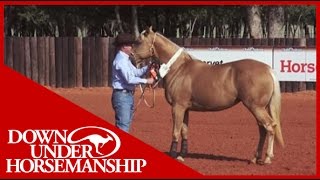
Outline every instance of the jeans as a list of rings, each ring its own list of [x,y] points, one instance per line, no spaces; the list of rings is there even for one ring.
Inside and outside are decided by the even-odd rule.
[[[115,126],[119,128],[126,132],[129,132],[129,130],[131,123],[134,110],[134,98],[133,94],[125,92],[117,91],[113,91],[112,96],[112,105],[115,112]]]

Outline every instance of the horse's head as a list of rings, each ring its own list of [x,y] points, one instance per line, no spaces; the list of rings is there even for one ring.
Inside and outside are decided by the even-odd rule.
[[[134,59],[137,65],[142,63],[145,61],[150,60],[150,58],[155,56],[155,51],[154,46],[156,35],[156,34],[157,33],[153,32],[152,27],[149,27],[140,34],[138,38],[138,43],[133,46],[133,51]]]

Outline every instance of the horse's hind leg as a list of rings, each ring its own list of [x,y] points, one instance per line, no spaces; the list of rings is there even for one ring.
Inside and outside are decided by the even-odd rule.
[[[180,105],[176,104],[177,105],[174,105],[172,109],[173,123],[173,133],[172,142],[169,154],[170,154],[171,157],[176,158],[177,156],[177,145],[181,132],[183,124],[184,115],[185,115],[186,108]]]
[[[259,132],[260,138],[259,136],[259,141],[256,153],[254,157],[251,161],[252,163],[257,164],[262,164],[262,153],[266,137],[267,133],[266,129],[263,126],[259,125],[258,124],[259,128]]]
[[[276,124],[270,116],[265,108],[253,108],[255,109],[251,109],[251,111],[257,120],[258,124],[264,126],[267,131],[272,134],[274,134],[274,128],[276,125]]]
[[[268,146],[266,156],[264,163],[267,164],[271,164],[271,160],[274,156],[273,152],[274,136],[276,135],[269,133],[268,136]]]
[[[256,108],[256,109],[252,111],[258,122],[259,126],[263,126],[266,130],[268,135],[268,144],[266,158],[264,162],[266,164],[270,164],[271,162],[271,158],[273,158],[274,157],[273,152],[274,134],[274,128],[276,125],[273,120],[270,116],[265,108]]]
[[[189,113],[188,109],[186,112],[185,110],[184,120],[183,118],[183,123],[181,131],[182,140],[181,145],[181,150],[180,155],[181,157],[185,157],[187,155],[188,151],[187,135],[188,129]]]

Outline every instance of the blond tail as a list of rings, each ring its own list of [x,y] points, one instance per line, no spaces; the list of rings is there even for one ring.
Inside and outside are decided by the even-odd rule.
[[[278,143],[283,147],[284,147],[284,142],[281,130],[280,116],[281,110],[281,94],[279,82],[275,76],[272,70],[270,70],[271,75],[273,79],[274,89],[269,105],[269,108],[270,114],[273,119],[276,123],[277,124],[275,128],[275,138]]]

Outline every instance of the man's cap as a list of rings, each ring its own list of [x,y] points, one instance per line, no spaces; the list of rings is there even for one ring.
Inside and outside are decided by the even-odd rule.
[[[116,46],[126,45],[133,44],[137,44],[138,42],[134,36],[128,33],[123,33],[119,34],[116,38],[114,43],[112,43]]]

